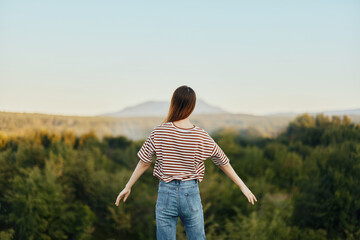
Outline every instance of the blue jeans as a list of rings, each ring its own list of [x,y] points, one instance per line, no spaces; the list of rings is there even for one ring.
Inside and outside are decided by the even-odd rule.
[[[205,240],[204,218],[202,202],[201,201],[199,188],[197,179],[184,181],[178,180],[173,180],[168,183],[166,183],[159,179],[159,184],[157,200],[155,209],[157,233],[157,240],[176,240],[176,232],[178,217],[179,217],[184,226],[188,240]]]

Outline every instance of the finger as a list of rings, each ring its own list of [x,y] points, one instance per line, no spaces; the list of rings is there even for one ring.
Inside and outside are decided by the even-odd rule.
[[[251,203],[251,199],[252,198],[248,197],[249,203]]]
[[[256,200],[256,199],[253,193],[251,193],[251,195],[254,201]]]
[[[124,199],[124,203],[126,201],[130,193],[129,191],[125,196]]]
[[[117,200],[117,205],[118,205],[122,197],[121,193],[120,195],[119,193]]]
[[[254,204],[254,202],[252,196],[250,196],[250,199],[253,206]]]

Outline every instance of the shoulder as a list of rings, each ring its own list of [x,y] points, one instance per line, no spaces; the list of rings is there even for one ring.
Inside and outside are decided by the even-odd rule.
[[[207,131],[204,129],[198,126],[196,126],[198,132],[202,134],[207,134]]]
[[[153,131],[161,130],[163,129],[167,129],[171,127],[171,123],[169,122],[166,122],[158,124],[153,128]]]
[[[203,138],[207,139],[205,140],[210,140],[212,139],[208,132],[203,128],[202,128],[198,126],[196,126],[197,133]]]
[[[171,123],[169,122],[164,122],[166,123],[161,123],[154,126],[151,132],[152,135],[158,133],[156,132],[161,132],[163,130],[169,130],[171,126]]]
[[[203,128],[199,126],[195,125],[196,126],[196,130],[201,133],[206,134],[207,134],[207,131]]]
[[[200,131],[202,136],[207,140],[211,141],[212,143],[214,141],[210,134],[204,129],[203,128],[199,128],[201,129],[198,131]]]

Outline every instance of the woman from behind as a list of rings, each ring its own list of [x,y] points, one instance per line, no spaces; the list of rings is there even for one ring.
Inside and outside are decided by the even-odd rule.
[[[198,184],[203,180],[205,169],[204,161],[209,158],[231,178],[239,187],[249,202],[254,205],[257,200],[253,194],[236,173],[233,169],[228,158],[222,150],[209,134],[202,128],[194,125],[190,122],[189,117],[195,108],[196,100],[196,95],[193,89],[185,85],[177,88],[174,92],[171,101],[168,115],[164,122],[154,127],[137,154],[139,158],[139,162],[128,182],[125,187],[119,194],[115,203],[117,207],[121,199],[125,202],[129,195],[133,185],[142,174],[151,165],[154,154],[156,158],[153,175],[159,179],[157,200],[155,208],[156,224],[157,229],[156,234],[158,240],[176,240],[176,228],[179,217],[184,226],[188,239],[191,240],[205,239],[204,220],[203,208]]]

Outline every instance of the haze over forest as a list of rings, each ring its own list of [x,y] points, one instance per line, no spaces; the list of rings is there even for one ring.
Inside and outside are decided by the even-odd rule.
[[[134,140],[146,138],[150,131],[157,125],[164,121],[169,107],[169,102],[157,101],[149,101],[133,106],[127,107],[117,112],[107,113],[97,116],[70,116],[41,114],[0,112],[0,131],[10,134],[18,133],[24,134],[34,129],[39,129],[43,128],[58,132],[66,130],[72,130],[77,135],[93,131],[101,138],[104,136],[117,136],[122,135]],[[218,107],[212,106],[199,98],[194,111],[190,117],[192,123],[205,129],[210,133],[214,133],[217,131],[228,131],[248,135],[266,137],[276,137],[294,118],[301,114],[287,113],[277,113],[265,115],[239,114],[232,114]],[[330,118],[335,115],[342,116],[347,115],[355,124],[360,123],[360,109],[354,109],[350,110],[344,110],[317,112],[307,113],[314,117],[319,114],[324,114]]]

